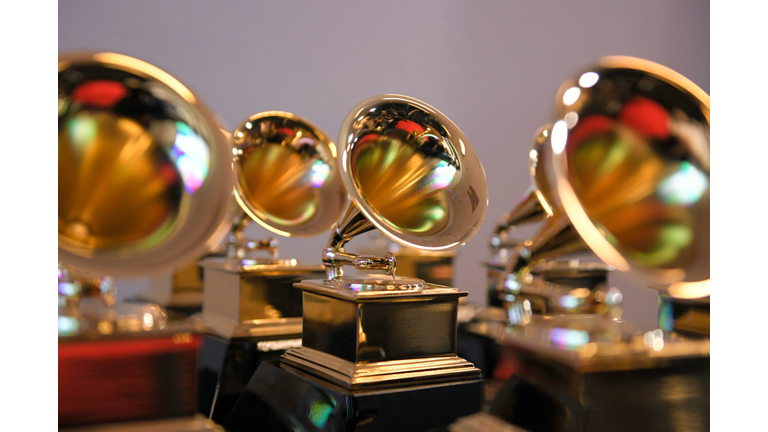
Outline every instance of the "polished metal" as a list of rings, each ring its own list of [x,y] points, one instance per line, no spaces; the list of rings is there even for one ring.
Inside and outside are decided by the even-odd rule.
[[[284,262],[256,263],[232,267],[230,258],[220,257],[211,257],[201,260],[199,264],[205,273],[203,307],[202,313],[193,315],[192,319],[205,324],[214,334],[227,339],[293,335],[301,335],[301,314],[302,306],[301,293],[293,288],[293,284],[303,279],[324,276],[324,268],[320,265],[299,265],[295,259]]]
[[[552,155],[551,164],[553,188],[563,212],[592,250],[605,262],[620,271],[632,271],[672,297],[698,298],[709,295],[709,169],[709,96],[685,77],[663,66],[644,60],[626,57],[606,57],[590,70],[564,83],[556,99],[556,119],[551,136]]]
[[[254,221],[274,234],[285,237],[308,237],[327,230],[341,215],[347,203],[347,196],[338,172],[336,160],[336,146],[322,130],[307,120],[289,112],[269,111],[255,114],[242,121],[232,133],[232,158],[235,179],[233,192],[239,207],[226,243],[224,257],[208,257],[198,262],[204,272],[202,313],[193,315],[192,319],[207,325],[211,334],[204,339],[199,370],[201,411],[223,424],[243,390],[262,361],[276,359],[286,349],[300,347],[302,332],[302,293],[292,285],[304,279],[322,278],[325,274],[323,265],[303,265],[293,258],[279,258],[277,239],[254,240],[247,237],[244,231],[250,222]]]
[[[114,53],[62,54],[58,63],[59,151],[59,327],[62,342],[84,335],[88,337],[122,335],[129,338],[131,331],[159,330],[165,323],[165,312],[156,305],[115,305],[113,275],[142,275],[174,268],[207,251],[223,239],[231,223],[224,217],[231,206],[231,149],[217,122],[204,105],[187,87],[157,67],[130,57]],[[82,296],[88,297],[87,301],[77,301]]]
[[[290,286],[301,279],[321,276],[323,265],[300,265],[295,258],[279,259],[277,239],[254,240],[246,238],[244,231],[252,220],[279,236],[305,237],[326,231],[340,216],[346,205],[346,194],[336,166],[336,146],[323,131],[309,121],[289,112],[269,111],[255,114],[240,123],[231,136],[233,144],[232,153],[235,180],[234,193],[239,209],[234,214],[232,226],[225,245],[226,257],[208,257],[199,263],[205,272],[203,311],[194,318],[208,324],[217,335],[226,338],[265,336],[271,331],[283,337],[290,330],[301,332],[301,295]]]
[[[281,236],[309,237],[324,232],[339,218],[346,204],[346,193],[336,168],[336,146],[322,130],[305,119],[288,112],[270,111],[255,114],[244,121],[233,131],[235,183],[236,198],[245,212],[254,220],[267,229]]]
[[[341,222],[335,225],[323,254],[326,280],[307,280],[295,285],[304,291],[302,347],[283,354],[282,362],[350,389],[388,385],[402,386],[439,381],[478,380],[479,370],[457,355],[456,331],[459,298],[468,294],[455,288],[432,284],[411,276],[396,276],[396,258],[388,251],[383,256],[351,254],[343,248],[355,236],[377,228],[389,239],[405,247],[437,253],[453,250],[471,238],[480,227],[487,208],[487,186],[482,165],[467,138],[446,116],[425,103],[406,96],[382,95],[365,100],[353,109],[343,122],[340,134],[339,168],[342,180],[352,201]],[[355,277],[344,275],[343,265],[382,272]]]
[[[232,205],[231,146],[212,115],[198,97],[176,79],[153,65],[117,53],[61,54],[58,65],[58,165],[59,355],[59,426],[68,427],[110,422],[193,416],[196,412],[195,383],[195,361],[204,327],[185,319],[177,319],[156,304],[117,302],[111,276],[131,276],[155,274],[178,268],[216,247],[226,235],[231,222],[226,216]]]
[[[504,214],[497,224],[492,234],[490,242],[492,253],[499,253],[505,249],[513,249],[518,246],[519,242],[508,238],[509,234],[517,225],[540,221],[552,216],[553,210],[552,195],[544,162],[550,155],[551,148],[549,144],[549,138],[553,124],[547,124],[539,129],[536,133],[528,157],[529,172],[533,184],[527,189],[518,203],[510,212]]]
[[[382,95],[365,100],[351,110],[342,124],[339,140],[340,147],[339,164],[342,180],[352,200],[351,205],[342,221],[335,227],[323,256],[329,280],[343,276],[342,262],[336,260],[337,254],[351,238],[358,234],[377,228],[390,239],[401,245],[418,249],[436,251],[455,249],[471,238],[481,226],[487,207],[487,186],[482,166],[468,139],[444,114],[421,101],[402,95]],[[373,266],[387,272],[393,268],[386,263],[392,260],[387,256],[384,261]]]
[[[214,117],[196,95],[172,76],[152,65],[124,55],[103,53],[60,55],[58,66],[59,159],[58,166],[58,227],[59,261],[74,268],[115,276],[157,273],[186,264],[217,245],[226,234],[229,224],[225,216],[230,207],[232,182],[231,148]]]
[[[684,77],[662,66],[643,60],[624,57],[603,58],[596,67],[563,84],[556,99],[556,121],[546,139],[544,159],[539,158],[543,175],[533,177],[546,179],[553,193],[553,213],[534,236],[518,245],[506,263],[505,276],[500,279],[498,290],[514,300],[506,306],[511,310],[522,307],[514,295],[527,289],[533,280],[529,270],[544,259],[581,251],[587,246],[605,262],[620,271],[632,271],[669,296],[681,298],[701,298],[709,295],[709,97]]]
[[[531,325],[510,327],[502,323],[484,322],[473,324],[472,332],[491,338],[500,344],[515,372],[499,391],[489,410],[491,414],[517,426],[532,430],[572,431],[577,430],[611,431],[616,430],[709,430],[709,366],[710,344],[708,338],[690,338],[658,329],[642,331],[625,322],[599,315],[581,316],[534,316]],[[627,424],[627,418],[644,418],[641,424]],[[536,410],[531,409],[529,401],[537,401]]]
[[[580,315],[528,314],[522,327],[488,319],[473,324],[470,331],[500,343],[507,357],[507,381],[496,397],[490,413],[523,428],[535,430],[708,430],[709,418],[709,97],[686,78],[660,65],[644,60],[625,57],[609,57],[562,85],[556,100],[556,118],[549,136],[550,155],[542,163],[553,194],[553,213],[532,238],[520,244],[508,262],[502,285],[507,296],[542,283],[542,279],[533,275],[533,269],[583,242],[605,263],[619,271],[629,271],[660,291],[659,329],[635,329],[612,313]],[[605,291],[602,296],[613,303],[622,297],[618,291]],[[546,296],[551,299],[566,288],[558,282]],[[536,401],[538,412],[534,416],[527,401]],[[628,418],[644,419],[641,425],[627,423]]]
[[[370,287],[348,286],[338,287],[319,281],[305,281],[295,285],[303,290],[303,324],[302,347],[285,353],[282,358],[283,362],[314,373],[346,388],[354,389],[363,386],[379,385],[396,382],[400,385],[413,381],[477,379],[479,371],[470,363],[456,355],[456,335],[458,299],[468,294],[457,289],[429,284],[407,290],[398,284],[387,291],[378,286]],[[381,276],[382,284],[388,277]]]

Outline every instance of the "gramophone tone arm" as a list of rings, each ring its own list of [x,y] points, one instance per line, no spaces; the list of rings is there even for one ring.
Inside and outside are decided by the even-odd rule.
[[[350,254],[333,248],[326,248],[323,254],[323,262],[326,267],[326,272],[329,279],[343,275],[342,265],[350,265],[357,269],[364,270],[380,270],[389,275],[394,275],[396,268],[396,258],[389,252],[383,257]]]

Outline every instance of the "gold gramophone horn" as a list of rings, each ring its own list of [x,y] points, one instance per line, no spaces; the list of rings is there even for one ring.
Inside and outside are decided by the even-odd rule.
[[[467,242],[480,228],[487,209],[487,187],[484,170],[470,143],[460,129],[443,114],[422,101],[399,95],[383,95],[364,100],[348,114],[341,127],[339,165],[342,179],[352,202],[341,223],[335,226],[322,258],[330,281],[343,275],[342,264],[349,264],[361,269],[377,269],[393,276],[395,269],[395,259],[390,253],[385,257],[363,257],[345,253],[342,246],[354,236],[377,227],[387,237],[401,245],[418,249],[436,251],[453,249]]]
[[[501,249],[517,247],[517,242],[508,240],[507,233],[512,230],[518,225],[531,222],[536,222],[552,216],[552,195],[543,162],[549,156],[548,152],[550,148],[548,139],[551,132],[552,124],[547,124],[537,131],[530,151],[528,161],[532,184],[524,193],[517,205],[509,212],[504,214],[497,223],[491,238],[490,244],[493,251]]]
[[[336,167],[336,146],[321,129],[303,118],[287,112],[272,111],[256,114],[241,123],[233,133],[234,149],[235,197],[246,214],[266,229],[282,236],[308,237],[327,231],[340,216],[346,204],[346,193]]]
[[[58,65],[59,159],[58,166],[58,230],[59,261],[71,267],[114,276],[144,274],[168,270],[198,257],[218,244],[228,232],[229,222],[225,216],[230,209],[232,181],[231,148],[213,116],[195,94],[173,77],[156,67],[131,57],[113,53],[60,56]]]
[[[644,60],[626,57],[609,57],[601,60],[596,67],[565,83],[559,91],[556,102],[556,118],[550,138],[552,154],[548,170],[560,211],[547,221],[532,243],[546,243],[552,234],[572,224],[581,238],[605,262],[620,271],[633,271],[645,277],[654,287],[665,291],[674,297],[693,298],[709,296],[709,97],[685,77],[663,66]]]

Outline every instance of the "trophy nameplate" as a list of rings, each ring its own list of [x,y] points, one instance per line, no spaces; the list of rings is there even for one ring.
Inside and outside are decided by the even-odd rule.
[[[134,277],[165,272],[196,259],[221,241],[228,228],[224,210],[231,206],[231,150],[214,117],[189,89],[159,68],[122,54],[101,53],[60,56],[58,65],[59,93],[59,182],[58,242],[59,274],[58,355],[59,367],[59,426],[109,430],[156,430],[167,426],[182,430],[217,430],[214,424],[197,416],[197,356],[204,327],[166,311],[157,304],[142,302],[117,302],[113,279],[101,275]]]
[[[468,293],[410,276],[396,276],[397,262],[392,252],[382,256],[356,255],[343,249],[354,236],[378,228],[387,238],[403,246],[430,251],[450,251],[470,239],[478,229],[487,210],[487,186],[482,166],[466,137],[445,115],[420,101],[401,95],[385,95],[365,100],[348,114],[340,131],[339,171],[352,203],[341,221],[334,227],[322,257],[326,272],[324,279],[302,281],[294,285],[303,292],[302,345],[283,354],[279,362],[262,363],[224,425],[232,431],[248,430],[266,423],[274,430],[330,428],[334,430],[370,427],[379,430],[422,430],[444,427],[457,418],[481,409],[482,385],[480,370],[457,354],[458,301]],[[384,272],[353,277],[344,274],[343,266]]]

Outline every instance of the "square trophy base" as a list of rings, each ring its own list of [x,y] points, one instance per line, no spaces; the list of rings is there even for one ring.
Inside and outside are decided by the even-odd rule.
[[[627,323],[598,316],[581,316],[557,317],[537,317],[526,327],[509,327],[487,323],[479,331],[497,340],[509,361],[509,377],[492,402],[489,413],[513,425],[527,430],[568,431],[690,431],[709,430],[709,340],[704,338],[690,339],[656,329],[645,333],[632,330]]]
[[[408,385],[381,388],[374,386],[353,390],[345,388],[281,362],[269,361],[261,365],[224,424],[227,430],[233,432],[260,430],[269,431],[293,431],[297,430],[316,431],[425,431],[445,427],[458,418],[478,411],[481,407],[482,380],[476,379],[423,384],[413,381]]]
[[[302,333],[301,312],[302,305],[301,292],[293,288],[294,283],[306,277],[317,277],[324,274],[323,266],[304,266],[296,265],[287,260],[279,263],[229,266],[225,258],[215,257],[201,261],[201,265],[205,270],[203,311],[190,317],[195,321],[205,325],[210,333],[204,337],[200,351],[198,374],[199,411],[219,423],[223,423],[232,407],[262,361],[276,359],[288,349],[300,346]]]
[[[422,289],[365,290],[374,285],[379,288],[391,283],[393,278],[374,278],[344,282],[344,286],[332,286],[322,281],[303,281],[295,285],[303,290],[303,326],[302,347],[287,351],[278,362],[263,362],[224,425],[234,431],[269,425],[275,430],[292,430],[296,427],[313,430],[424,430],[446,426],[456,418],[480,410],[483,398],[481,373],[472,364],[456,355],[456,337],[458,300],[467,294],[454,288],[428,284]]]

